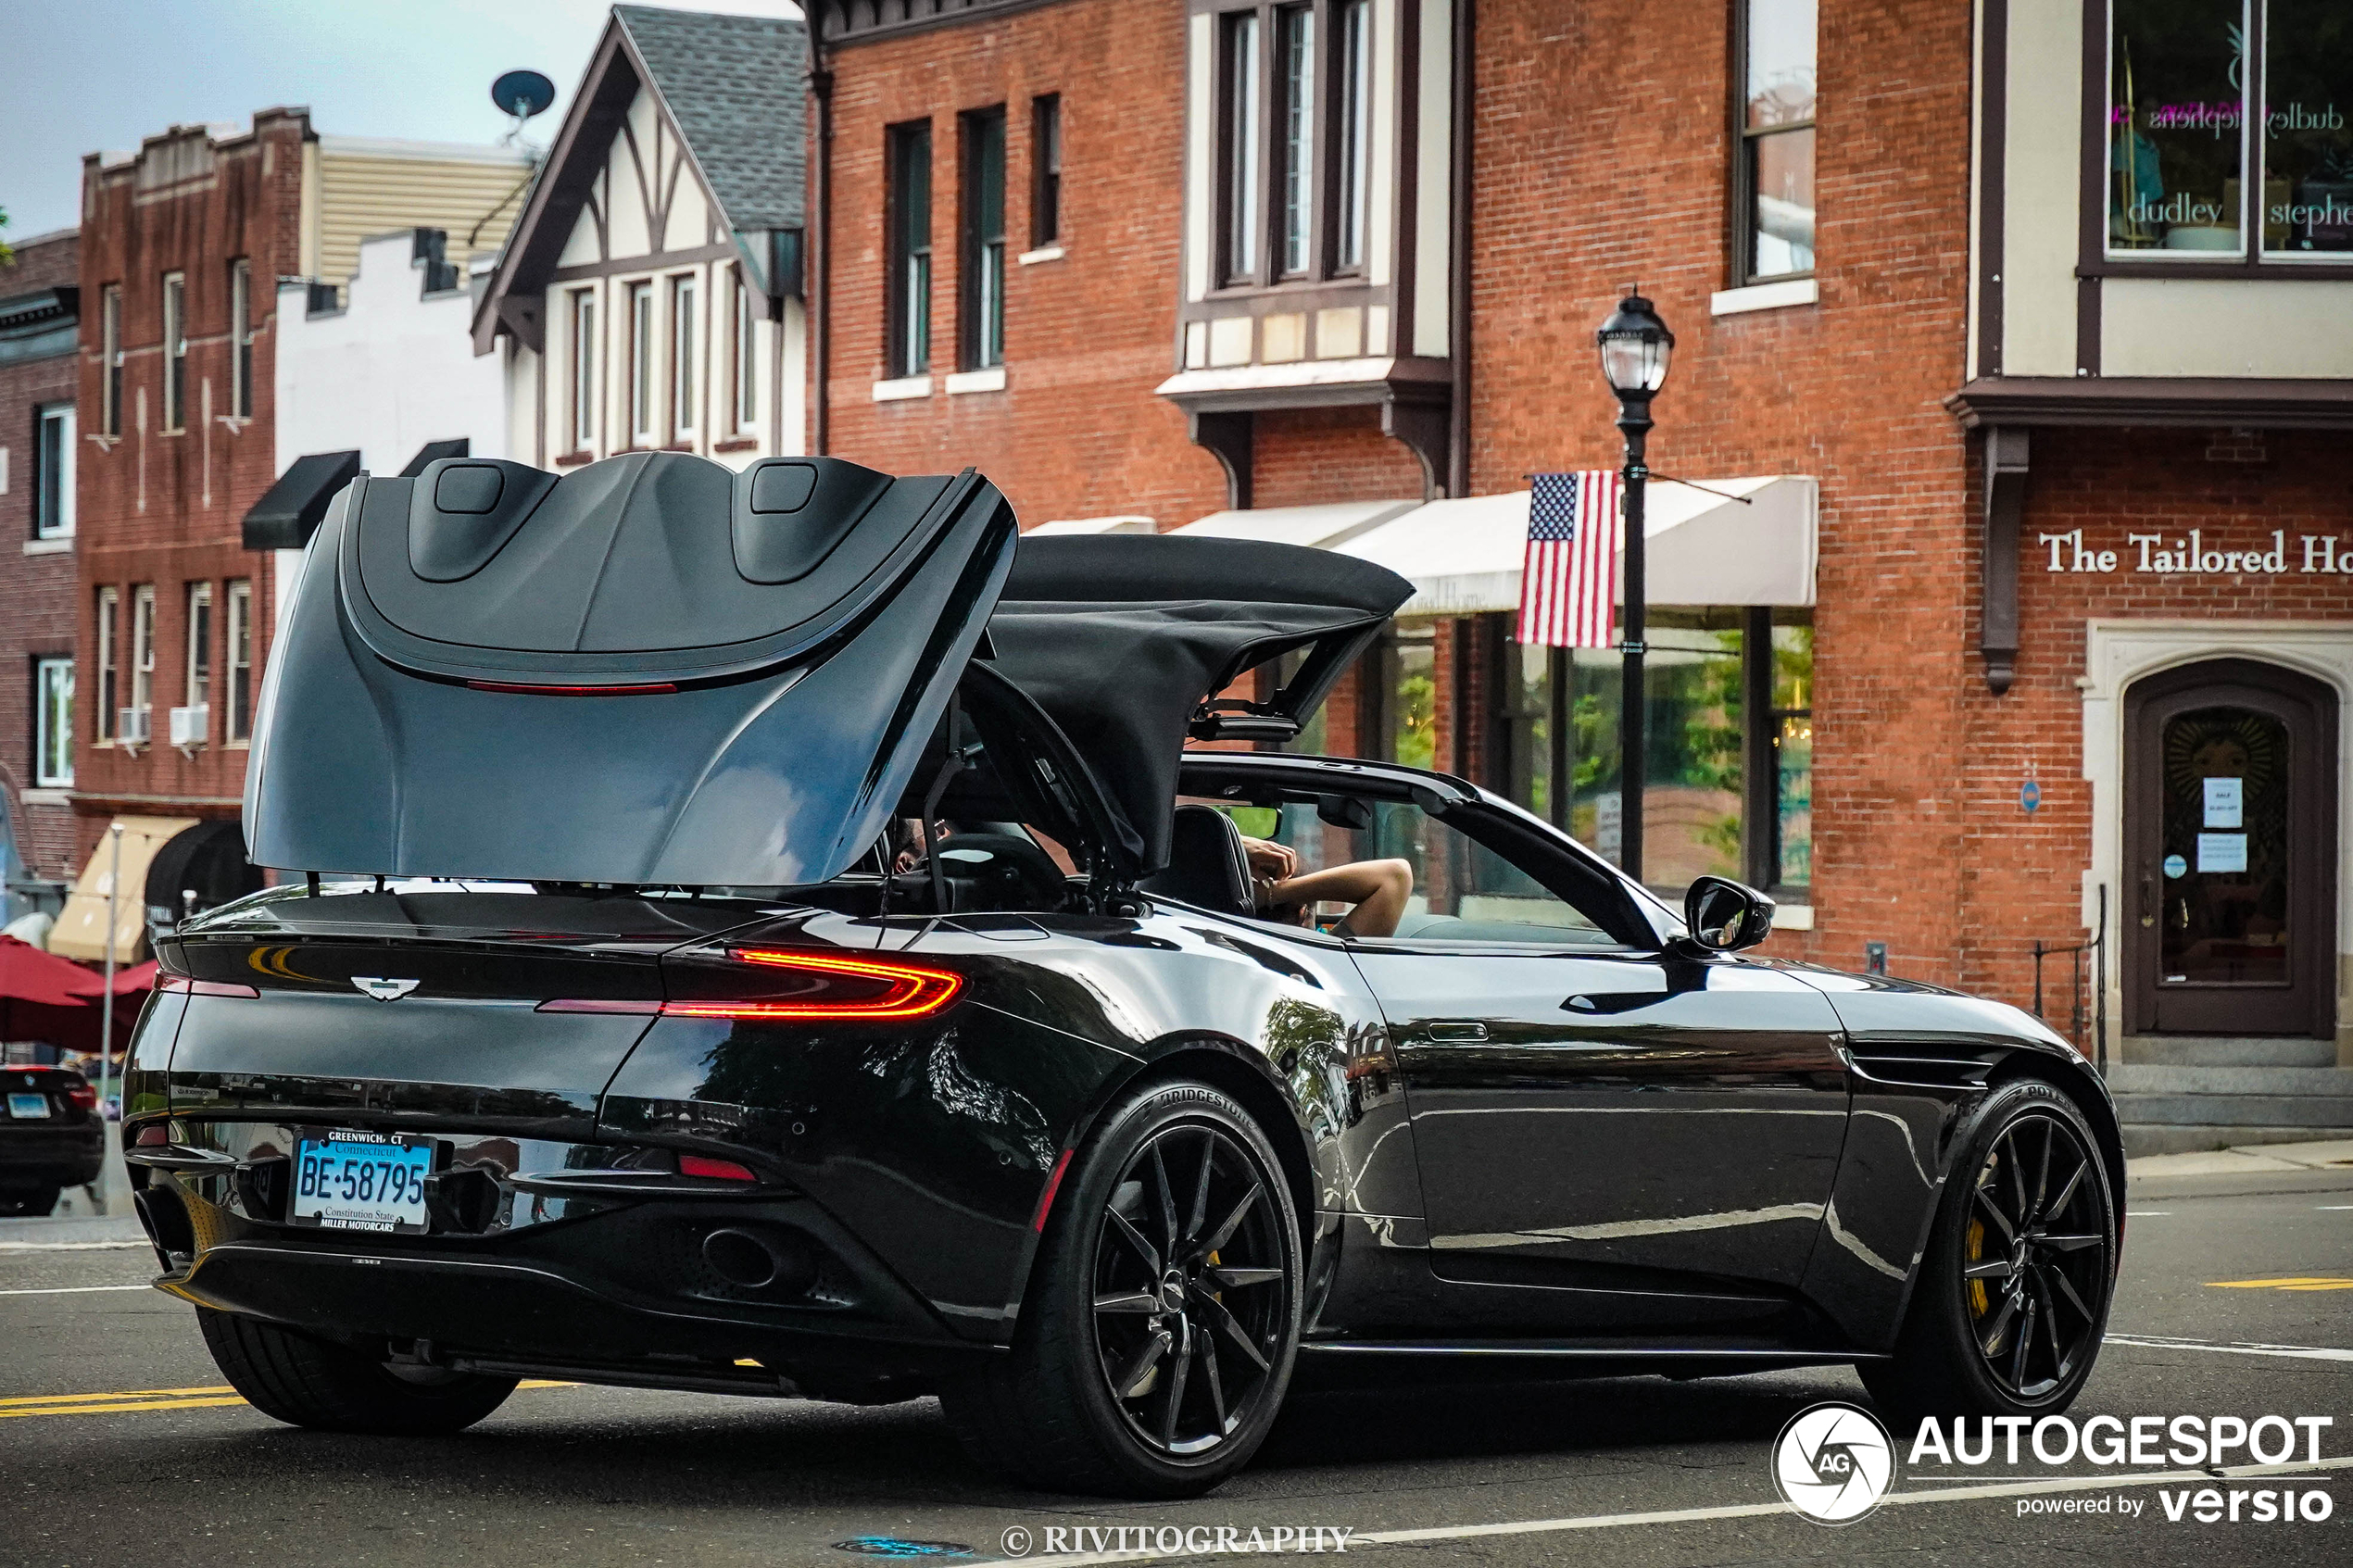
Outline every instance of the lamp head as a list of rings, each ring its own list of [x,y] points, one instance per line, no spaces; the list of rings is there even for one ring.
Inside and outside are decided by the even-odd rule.
[[[1638,295],[1628,295],[1596,333],[1604,372],[1612,390],[1621,402],[1646,403],[1659,391],[1667,378],[1674,338],[1648,298]]]

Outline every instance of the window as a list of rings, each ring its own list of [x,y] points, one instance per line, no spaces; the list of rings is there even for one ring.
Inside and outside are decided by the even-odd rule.
[[[632,445],[642,448],[653,445],[655,383],[654,378],[655,326],[653,288],[651,282],[636,282],[628,287],[628,372],[629,428]]]
[[[1226,160],[1226,274],[1229,282],[1253,282],[1259,267],[1260,183],[1264,158],[1260,116],[1259,17],[1246,12],[1227,19],[1223,81]]]
[[[248,580],[235,580],[227,584],[225,645],[228,682],[228,706],[223,734],[230,743],[249,741],[251,734],[253,685],[253,608],[252,583]]]
[[[253,340],[250,261],[240,257],[231,263],[231,307],[230,318],[233,350],[232,373],[232,409],[235,417],[245,420],[253,415]]]
[[[922,375],[928,370],[931,281],[931,138],[928,121],[890,128],[888,134],[888,358],[893,377]]]
[[[181,431],[184,424],[186,358],[187,354],[185,282],[183,275],[172,272],[163,278],[163,348],[165,359],[162,428],[167,431]]]
[[[98,589],[95,619],[95,658],[98,678],[95,720],[95,739],[100,744],[108,744],[115,738],[119,696],[118,667],[120,590],[108,585]]]
[[[1363,269],[1368,217],[1371,90],[1368,0],[1342,0],[1331,12],[1335,28],[1337,182],[1338,216],[1334,260],[1337,270],[1352,271]]]
[[[752,295],[746,282],[741,263],[732,268],[733,331],[732,403],[734,430],[749,433],[757,426],[756,333]]]
[[[1455,941],[1610,947],[1619,945],[1599,922],[1525,868],[1456,825],[1404,802],[1352,797],[1306,797],[1306,791],[1265,790],[1252,804],[1238,805],[1229,799],[1187,800],[1225,810],[1243,834],[1286,845],[1296,853],[1301,874],[1353,861],[1403,859],[1414,870],[1413,888],[1394,939],[1416,943]],[[1348,913],[1348,905],[1333,902],[1306,912],[1315,924],[1328,928]]]
[[[42,406],[37,412],[33,512],[35,535],[44,539],[71,537],[75,527],[75,408],[69,402]]]
[[[1000,366],[1004,360],[1005,205],[1006,114],[1001,107],[962,115],[963,253],[961,261],[963,294],[963,327],[960,355],[964,370]]]
[[[673,441],[687,441],[698,427],[698,384],[697,379],[697,284],[694,276],[677,276],[672,282],[671,308],[672,374],[671,379],[671,419]]]
[[[1815,132],[1818,31],[1816,0],[1744,0],[1740,32],[1742,98],[1740,107],[1741,281],[1750,282],[1812,273],[1815,267]]]
[[[2338,0],[2111,0],[2106,169],[2108,253],[2204,260],[2248,256],[2246,191],[2259,191],[2259,256],[2295,260],[2353,251],[2353,119],[2340,103],[2353,91],[2353,21]],[[2264,125],[2259,139],[2245,134],[2251,117]]]
[[[1278,271],[1287,277],[1308,271],[1313,228],[1315,117],[1315,14],[1312,6],[1299,4],[1277,12],[1281,54],[1277,80],[1281,150]]]
[[[132,684],[131,707],[143,713],[151,712],[153,679],[155,668],[156,598],[153,584],[134,587],[132,629]]]
[[[35,740],[34,750],[35,785],[44,788],[70,787],[73,784],[72,721],[74,700],[74,666],[71,658],[42,658],[35,662],[34,682]]]
[[[208,707],[212,669],[211,640],[213,589],[209,583],[199,583],[187,585],[186,620],[185,705],[191,708]]]
[[[1646,663],[1645,881],[1677,890],[1700,873],[1730,876],[1802,898],[1811,877],[1811,721],[1813,635],[1809,610],[1750,608],[1653,610]],[[1551,648],[1508,644],[1494,717],[1504,733],[1489,784],[1615,861],[1622,845],[1623,806],[1618,740],[1622,689],[1619,656],[1615,650]]]
[[[571,297],[571,389],[573,449],[585,452],[592,448],[597,441],[598,399],[598,345],[596,292],[592,289],[574,290]]]
[[[120,435],[124,358],[121,334],[121,299],[120,284],[108,284],[102,289],[101,310],[101,426],[103,433],[112,436]]]
[[[1032,100],[1032,160],[1031,248],[1044,248],[1059,243],[1061,235],[1062,153],[1062,121],[1059,94],[1045,94]]]

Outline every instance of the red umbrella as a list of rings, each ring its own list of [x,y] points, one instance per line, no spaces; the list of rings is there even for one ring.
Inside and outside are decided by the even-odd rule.
[[[16,938],[0,935],[0,1039],[35,1038],[78,1049],[94,1049],[102,1015],[91,999],[104,996],[104,979],[66,960],[51,955]]]
[[[115,974],[113,989],[117,997],[135,997],[154,989],[158,971],[157,961],[151,960],[140,964],[118,969]],[[97,986],[93,996],[102,996],[105,988],[103,975],[93,975]],[[118,1006],[117,1011],[119,1019],[122,1010]]]

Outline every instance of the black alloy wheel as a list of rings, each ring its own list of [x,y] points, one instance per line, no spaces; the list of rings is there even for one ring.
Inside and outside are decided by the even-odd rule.
[[[2089,1376],[2100,1345],[2112,1296],[2118,1235],[2112,1166],[2077,1102],[2050,1082],[2018,1078],[1991,1090],[1961,1138],[1891,1358],[1859,1361],[1856,1369],[1883,1412],[1905,1424],[1927,1417],[2044,1415],[2065,1411]]]
[[[1096,1346],[1106,1388],[1139,1439],[1168,1455],[1199,1455],[1228,1440],[1269,1391],[1279,1338],[1291,1319],[1290,1283],[1278,1218],[1265,1181],[1239,1142],[1215,1125],[1179,1124],[1159,1132],[1129,1157],[1101,1212],[1093,1267]]]
[[[1273,1425],[1287,1388],[1300,1336],[1304,1244],[1292,1191],[1267,1132],[1226,1091],[1194,1080],[1144,1084],[1108,1109],[1076,1152],[1056,1195],[1020,1309],[1011,1350],[941,1387],[942,1409],[974,1460],[1019,1482],[1056,1491],[1159,1499],[1198,1496],[1245,1465]]]
[[[2099,1181],[2095,1154],[2069,1125],[2053,1113],[2034,1112],[2020,1116],[2002,1130],[1976,1173],[1960,1271],[1975,1338],[1991,1377],[2021,1402],[2041,1399],[2066,1382],[2100,1332],[2110,1266],[2111,1237],[2093,1189]]]

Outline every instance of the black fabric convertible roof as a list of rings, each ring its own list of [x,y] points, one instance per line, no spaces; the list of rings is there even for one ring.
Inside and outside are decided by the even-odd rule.
[[[1024,537],[989,627],[996,671],[1035,699],[1073,740],[1143,838],[1146,869],[1165,864],[1179,756],[1187,736],[1214,725],[1203,705],[1253,667],[1296,650],[1311,650],[1299,673],[1261,716],[1280,733],[1305,719],[1346,664],[1412,593],[1410,583],[1381,567],[1328,552],[1261,541],[1142,535]]]

